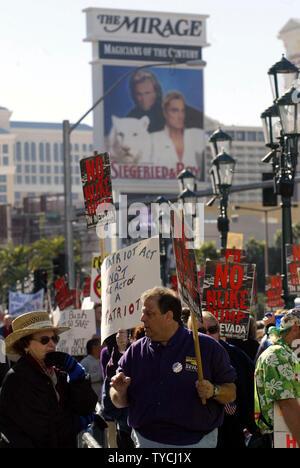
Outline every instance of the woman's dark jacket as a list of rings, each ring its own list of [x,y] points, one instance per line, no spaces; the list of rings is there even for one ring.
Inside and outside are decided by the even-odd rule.
[[[80,416],[87,416],[94,412],[97,401],[97,396],[92,389],[88,379],[72,382],[67,382],[67,374],[56,369],[57,381],[56,388],[60,396],[59,402],[51,379],[39,367],[37,363],[22,357],[7,374],[2,387],[0,397],[0,431],[9,441],[8,448],[76,448],[76,437],[80,429]]]

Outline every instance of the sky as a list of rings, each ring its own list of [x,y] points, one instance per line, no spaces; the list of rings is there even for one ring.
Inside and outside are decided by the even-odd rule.
[[[227,125],[260,125],[260,113],[272,104],[272,99],[267,71],[285,52],[283,42],[276,36],[290,18],[300,18],[299,0],[176,0],[144,0],[142,9],[138,0],[31,0],[1,0],[0,5],[1,28],[0,34],[1,71],[0,75],[1,105],[12,111],[11,120],[61,122],[66,119],[75,122],[92,106],[91,43],[83,41],[86,35],[85,8],[91,7],[142,10],[202,14],[209,15],[207,22],[207,39],[210,46],[203,50],[203,58],[206,62],[204,100],[205,114]],[[92,126],[93,121],[91,113],[83,122]]]

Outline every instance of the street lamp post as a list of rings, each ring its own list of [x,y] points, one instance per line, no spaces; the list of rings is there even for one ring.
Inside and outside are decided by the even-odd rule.
[[[288,294],[286,255],[286,244],[293,244],[293,239],[292,232],[291,199],[293,195],[298,152],[298,138],[300,134],[300,108],[299,91],[293,86],[297,81],[299,72],[298,68],[283,56],[281,60],[271,67],[268,72],[270,79],[274,102],[272,107],[268,108],[261,116],[263,122],[266,146],[270,148],[271,152],[263,158],[262,162],[268,163],[272,163],[274,179],[274,191],[281,196],[282,220],[281,270],[283,282],[283,297],[285,304],[285,308],[290,308],[294,306],[294,296]],[[288,91],[284,91],[289,87]]]
[[[219,199],[219,215],[217,221],[217,226],[220,233],[221,248],[226,248],[227,240],[227,235],[229,231],[229,221],[227,211],[229,196],[233,178],[235,165],[235,160],[225,151],[225,147],[229,152],[231,149],[231,137],[219,128],[219,129],[210,136],[209,141],[212,145],[213,153],[215,156],[212,162],[212,166],[210,170],[210,174],[213,192],[213,197],[207,204],[207,206],[212,206],[216,199]]]
[[[73,216],[72,202],[71,181],[70,141],[70,135],[90,113],[92,111],[124,80],[139,69],[167,66],[174,65],[174,66],[181,65],[204,67],[207,63],[202,60],[176,60],[175,54],[170,62],[153,63],[140,66],[130,70],[121,76],[93,105],[76,123],[71,125],[68,120],[64,120],[62,125],[63,133],[63,146],[64,168],[64,176],[65,214],[65,253],[69,285],[70,289],[75,289],[75,272],[73,246],[73,228],[72,224]]]

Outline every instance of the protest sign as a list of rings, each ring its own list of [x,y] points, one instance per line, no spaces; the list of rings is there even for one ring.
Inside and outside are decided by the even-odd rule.
[[[277,402],[275,402],[274,407],[274,448],[299,448],[298,444],[297,444],[295,439],[291,433],[284,420],[282,412]],[[298,403],[300,404],[300,399],[298,399]]]
[[[159,240],[157,236],[131,245],[105,258],[102,264],[101,270],[102,286],[102,311],[101,334],[102,343],[109,336],[115,333],[120,329],[129,329],[141,325],[141,295],[144,291],[161,284],[160,275],[160,263]]]
[[[22,314],[35,311],[43,310],[44,304],[44,289],[41,290],[34,294],[26,294],[10,291],[9,292],[9,314],[15,317]]]
[[[207,260],[205,268],[205,275],[203,289],[202,308],[213,313],[219,321],[221,335],[230,338],[246,339],[248,335],[249,322],[251,303],[251,299],[255,270],[255,264],[249,264],[223,263]]]
[[[173,209],[172,212],[171,222],[173,242],[174,252],[176,263],[176,269],[178,281],[178,291],[181,298],[190,308],[197,318],[202,322],[201,303],[198,280],[198,276],[195,253],[194,249],[189,249],[188,246],[190,230],[184,220],[184,215]]]
[[[298,245],[286,244],[286,252],[287,274],[287,278],[288,288],[289,294],[300,294],[300,246]]]
[[[101,283],[101,274],[102,256],[96,253],[95,252],[92,256],[91,282],[90,290],[90,294],[91,300],[96,303],[97,303],[101,302],[101,296],[102,292]]]
[[[87,310],[68,308],[62,311],[56,310],[54,314],[54,321],[55,325],[65,326],[70,327],[70,330],[60,335],[60,340],[57,346],[57,351],[65,352],[74,356],[81,356],[86,355],[86,347],[87,341],[91,339],[96,332],[96,326],[94,310]]]
[[[225,263],[229,262],[234,263],[246,263],[246,252],[247,251],[234,248],[228,248],[224,249],[221,249],[221,254],[220,261]]]
[[[63,278],[59,278],[54,282],[54,286],[56,291],[56,295],[55,297],[60,310],[64,310],[68,307],[72,306],[73,302],[73,298],[70,291]]]
[[[282,298],[283,291],[282,288],[282,279],[280,275],[275,276],[270,276],[266,277],[266,281],[265,290],[266,294],[265,303],[265,312],[271,313],[275,313],[279,309],[284,308],[284,301]]]
[[[228,232],[227,235],[227,240],[226,245],[227,249],[236,249],[241,250],[243,247],[243,240],[244,234],[242,233],[238,233]]]
[[[113,203],[112,196],[112,190],[110,168],[109,154],[105,153],[99,154],[95,151],[95,155],[87,158],[81,159],[80,164],[81,176],[83,191],[85,206],[85,212],[88,229],[95,228],[98,224],[103,225],[107,223],[115,222],[114,210],[110,212],[109,205]],[[103,205],[103,210],[101,209],[101,205]]]

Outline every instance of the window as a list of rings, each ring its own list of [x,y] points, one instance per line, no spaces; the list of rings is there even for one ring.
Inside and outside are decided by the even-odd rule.
[[[29,143],[27,142],[25,142],[24,147],[24,158],[27,163],[29,160]]]
[[[19,163],[20,162],[22,157],[21,142],[18,141],[16,144],[16,159]]]
[[[31,178],[31,182],[32,184],[36,184],[37,183],[37,179],[36,176],[32,176]]]
[[[36,174],[36,167],[37,166],[33,165],[31,167],[31,172],[32,174]]]
[[[30,177],[29,176],[25,176],[25,184],[29,185],[30,183]]]
[[[57,166],[54,166],[54,172],[55,174],[59,174],[59,166],[55,165]]]
[[[46,178],[46,182],[49,186],[50,184],[51,186],[52,180],[51,176],[47,176]]]
[[[46,174],[51,174],[51,167],[52,166],[48,165],[46,167]]]
[[[44,176],[40,176],[40,184],[44,185]]]
[[[25,173],[29,173],[30,171],[30,166],[29,165],[25,165]]]
[[[243,131],[237,131],[236,134],[236,140],[241,141],[245,141],[245,132]]]
[[[256,141],[256,132],[254,131],[248,131],[247,134],[247,141]]]
[[[6,156],[4,156],[3,159],[3,166],[8,166],[9,164],[9,158]]]
[[[75,143],[74,148],[74,149],[77,153],[79,150],[79,144]]]
[[[3,148],[2,149],[4,154],[8,154],[9,151],[7,150],[9,149],[8,144],[3,144]]]
[[[264,141],[264,136],[263,132],[258,132],[257,135],[257,141]]]
[[[39,143],[39,158],[40,162],[44,162],[44,145],[43,143]]]
[[[59,161],[59,148],[58,143],[54,143],[53,152],[54,150],[54,161],[57,162]]]
[[[82,144],[82,151],[85,152],[87,151],[87,145],[86,144]]]
[[[20,200],[21,198],[21,193],[19,192],[15,192],[14,194],[15,200]]]
[[[50,143],[46,143],[46,161],[49,162],[51,161],[51,152]]]
[[[33,141],[31,144],[31,161],[34,162],[36,161],[36,145]]]
[[[6,175],[0,175],[0,182],[3,183],[7,182],[7,178]]]
[[[54,179],[54,183],[55,185],[59,185],[59,177],[55,176]]]
[[[5,195],[1,195],[0,198],[0,203],[7,203],[7,199],[6,195],[4,196]]]
[[[0,193],[6,193],[7,189],[6,185],[0,185]]]
[[[40,166],[40,174],[44,174],[44,166]]]
[[[22,176],[18,175],[16,181],[17,179],[17,184],[22,184]]]

